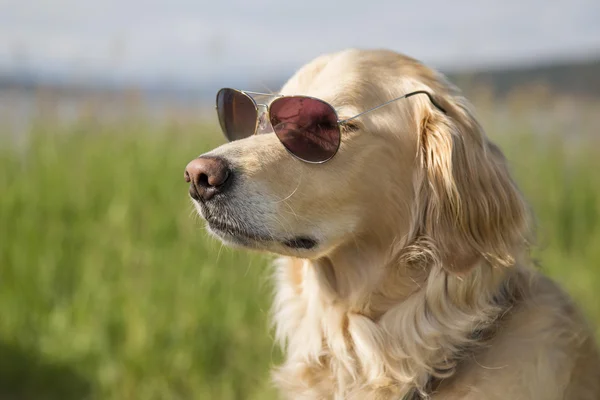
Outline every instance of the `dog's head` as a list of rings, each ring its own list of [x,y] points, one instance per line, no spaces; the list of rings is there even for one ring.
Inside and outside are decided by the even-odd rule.
[[[285,84],[280,93],[284,95],[304,95],[319,98],[334,106],[340,118],[351,117],[411,91],[425,90],[432,94],[447,113],[435,107],[427,96],[419,95],[396,101],[342,125],[341,147],[332,159],[322,164],[305,163],[289,154],[274,133],[263,133],[225,144],[201,156],[189,164],[186,172],[195,206],[208,223],[209,230],[226,243],[304,258],[319,258],[349,246],[377,249],[403,255],[408,262],[439,262],[451,271],[465,271],[482,258],[504,265],[511,263],[511,250],[522,243],[526,225],[526,211],[520,195],[508,174],[503,156],[497,148],[487,140],[465,101],[440,75],[412,59],[392,52],[350,50],[317,58],[302,68]]]

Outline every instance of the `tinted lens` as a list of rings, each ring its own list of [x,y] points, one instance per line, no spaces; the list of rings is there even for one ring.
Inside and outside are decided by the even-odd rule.
[[[257,118],[257,112],[254,104],[248,96],[241,92],[231,89],[221,89],[217,95],[217,111],[220,124],[225,135],[229,141],[239,140],[253,135],[255,131]]]
[[[324,162],[333,157],[337,151],[340,143],[340,132],[335,111],[329,104],[316,99],[297,96],[299,97],[285,97],[275,100],[270,107],[270,121],[277,136],[284,146],[293,154],[303,160],[311,162]]]

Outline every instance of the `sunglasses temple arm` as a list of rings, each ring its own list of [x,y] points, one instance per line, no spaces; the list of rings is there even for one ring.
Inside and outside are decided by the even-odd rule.
[[[445,114],[447,114],[446,110],[433,98],[429,92],[425,91],[416,91],[404,95],[400,97],[390,100],[384,103],[373,108],[360,113],[352,117],[339,121],[338,122],[339,124],[343,124],[349,121],[357,118],[363,115],[376,110],[398,100],[405,99],[417,94],[426,94],[429,99],[434,106],[438,109]]]
[[[447,112],[439,103],[429,92],[425,91],[416,91],[405,95],[406,98],[410,97],[417,94],[426,94],[432,104],[439,110],[445,114],[447,114]]]

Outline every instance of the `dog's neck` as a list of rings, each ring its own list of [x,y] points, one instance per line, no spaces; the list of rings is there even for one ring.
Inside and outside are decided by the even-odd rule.
[[[465,349],[473,347],[481,337],[476,335],[475,329],[490,326],[507,309],[500,293],[502,285],[508,281],[506,272],[483,263],[465,277],[459,277],[446,273],[442,267],[413,268],[380,260],[364,251],[350,252],[346,249],[332,256],[316,260],[283,259],[279,261],[274,315],[277,337],[285,346],[287,361],[276,376],[283,386],[292,386],[309,388],[328,387],[344,397],[359,387],[370,387],[374,390],[385,390],[401,397],[413,392],[426,392],[433,378],[443,378],[451,376]]]
[[[313,260],[305,260],[306,266],[314,271],[319,290],[319,297],[326,301],[344,304],[348,311],[361,314],[373,320],[377,320],[384,313],[394,306],[400,304],[408,297],[422,288],[428,278],[425,270],[414,268],[402,268],[389,260],[380,256],[385,252],[353,249],[345,249],[338,251],[329,256]]]

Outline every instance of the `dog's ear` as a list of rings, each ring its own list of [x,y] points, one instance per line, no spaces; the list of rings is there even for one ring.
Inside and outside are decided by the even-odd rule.
[[[413,231],[412,251],[422,251],[430,261],[439,262],[449,272],[466,273],[480,260],[485,259],[494,265],[508,266],[514,264],[514,251],[525,244],[528,220],[526,204],[509,174],[504,157],[498,148],[487,140],[480,125],[470,111],[465,99],[458,97],[442,101],[447,114],[428,106],[421,112],[419,146],[420,176],[417,188],[417,201]]]

